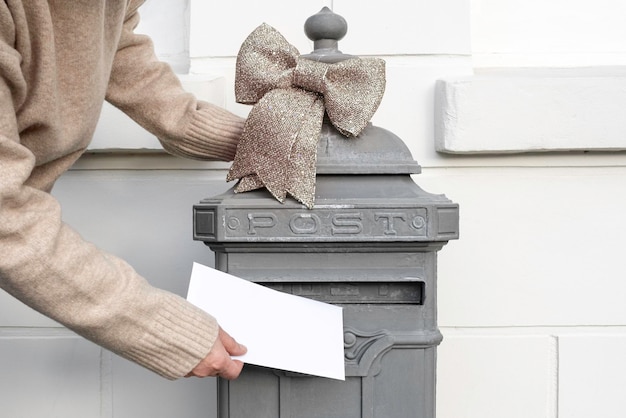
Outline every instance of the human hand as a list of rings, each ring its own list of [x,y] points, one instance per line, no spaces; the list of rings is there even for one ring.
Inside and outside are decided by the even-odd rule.
[[[211,350],[208,354],[186,377],[197,377],[218,376],[230,380],[237,378],[242,370],[244,363],[239,360],[233,360],[230,356],[237,356],[245,354],[247,351],[246,347],[238,342],[220,327],[218,336]]]

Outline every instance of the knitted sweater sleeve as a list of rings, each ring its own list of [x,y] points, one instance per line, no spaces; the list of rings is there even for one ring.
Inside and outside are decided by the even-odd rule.
[[[165,149],[170,153],[194,159],[218,159],[228,161],[233,159],[243,126],[243,119],[220,107],[204,102],[196,100],[194,96],[184,91],[179,80],[168,65],[157,60],[149,37],[133,33],[139,21],[139,16],[136,10],[143,1],[131,1],[114,62],[107,94],[107,101],[119,108],[146,129],[157,136]]]
[[[85,241],[71,228],[62,222],[59,204],[50,194],[28,185],[37,160],[31,150],[21,144],[17,115],[18,110],[27,100],[27,83],[20,69],[21,55],[14,49],[15,33],[12,18],[4,2],[0,2],[0,287],[28,305],[96,343],[169,379],[182,377],[204,358],[217,338],[218,326],[213,318],[178,296],[152,287],[125,262]]]

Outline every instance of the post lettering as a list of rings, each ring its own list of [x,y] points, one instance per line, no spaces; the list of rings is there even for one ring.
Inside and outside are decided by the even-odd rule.
[[[276,215],[272,213],[266,212],[268,213],[248,213],[249,226],[248,233],[250,235],[256,235],[257,231],[255,230],[258,228],[271,228],[275,226],[277,222]]]
[[[353,213],[337,214],[333,216],[332,221],[332,225],[331,231],[333,235],[342,234],[348,234],[355,235],[361,233],[363,229],[362,220],[362,214],[358,212]]]
[[[394,220],[399,219],[406,222],[406,218],[405,214],[393,213],[375,213],[375,221],[377,222],[382,219],[384,224],[384,235],[397,235],[397,231],[394,228]]]
[[[317,215],[313,214],[306,214],[301,213],[292,215],[289,222],[289,226],[291,230],[294,234],[314,234],[318,232],[319,226],[321,221]]]

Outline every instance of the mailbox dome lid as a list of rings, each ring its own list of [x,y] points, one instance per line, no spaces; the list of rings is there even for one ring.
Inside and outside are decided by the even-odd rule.
[[[413,158],[406,144],[397,136],[388,130],[369,124],[360,135],[354,138],[348,138],[342,135],[326,121],[322,128],[318,145],[317,160],[317,174],[417,174],[421,172],[421,167]]]
[[[421,172],[421,167],[412,157],[410,152],[404,142],[394,134],[384,129],[374,126],[370,123],[357,138],[348,138],[339,133],[332,125],[326,117],[320,135],[317,151],[317,174],[416,174]],[[305,32],[308,38],[314,41],[314,50],[309,54],[301,56],[305,58],[328,63],[335,63],[354,57],[343,53],[338,48],[338,41],[346,35],[348,26],[345,19],[332,11],[327,7],[323,7],[320,12],[308,18],[304,26]]]

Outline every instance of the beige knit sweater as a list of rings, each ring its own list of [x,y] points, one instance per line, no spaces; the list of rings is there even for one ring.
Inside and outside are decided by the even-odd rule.
[[[85,241],[61,219],[59,204],[49,193],[56,179],[71,166],[84,151],[92,136],[105,98],[158,137],[167,151],[192,158],[232,159],[243,123],[239,117],[217,107],[198,101],[183,91],[171,69],[156,60],[149,39],[132,33],[138,22],[139,0],[5,0],[0,3],[0,286],[30,306],[102,346],[171,379],[185,375],[209,352],[218,333],[215,320],[180,297],[152,287],[125,262]]]

